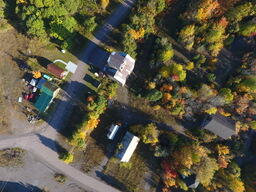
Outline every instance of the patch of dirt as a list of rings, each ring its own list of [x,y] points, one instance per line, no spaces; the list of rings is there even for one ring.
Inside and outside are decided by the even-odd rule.
[[[19,50],[24,50],[28,44],[29,40],[24,36],[19,34],[13,28],[7,32],[1,33],[0,40],[1,44],[0,49],[0,100],[1,106],[0,111],[1,109],[0,118],[0,134],[3,133],[10,132],[9,127],[10,129],[10,112],[16,108],[18,97],[21,96],[23,85],[21,80],[23,73],[19,68],[17,64],[19,57]]]

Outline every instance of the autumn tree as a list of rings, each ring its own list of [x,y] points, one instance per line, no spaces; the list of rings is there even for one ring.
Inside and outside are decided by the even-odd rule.
[[[232,93],[231,89],[227,88],[222,88],[219,92],[220,96],[224,98],[225,103],[231,103],[233,101],[234,97],[234,95]]]
[[[152,53],[150,57],[150,64],[151,68],[157,67],[161,65],[162,63],[166,62],[171,59],[174,55],[174,51],[172,47],[172,45],[167,38],[163,38],[157,37],[155,41],[155,42]]]
[[[203,186],[208,186],[213,178],[214,174],[219,168],[219,167],[215,159],[213,158],[207,157],[203,157],[199,165],[198,165],[196,169],[195,167],[197,178]]]
[[[208,151],[207,149],[201,146],[196,144],[191,144],[193,145],[187,145],[183,146],[177,150],[172,154],[173,162],[173,164],[177,166],[179,168],[186,168],[190,169],[191,168],[193,164],[198,163],[201,161],[201,158],[207,155]]]
[[[145,126],[141,125],[137,125],[133,126],[130,128],[132,132],[138,135],[142,140],[145,144],[154,144],[158,142],[159,131],[158,130],[156,125],[152,123],[146,125]]]
[[[5,16],[5,13],[4,15],[5,10],[4,10],[6,5],[4,1],[2,0],[0,0],[0,23],[1,21]]]
[[[96,19],[96,17],[94,16],[90,17],[89,17],[85,19],[84,23],[83,23],[85,27],[85,31],[91,33],[89,32],[93,32],[97,26]]]
[[[250,37],[248,36],[252,36],[256,34],[256,24],[252,22],[248,22],[246,23],[241,25],[239,33],[243,36]]]
[[[180,42],[184,44],[184,45],[187,50],[191,50],[194,44],[195,32],[195,25],[187,25],[183,27],[179,33],[179,38]]]
[[[246,76],[238,85],[237,87],[239,91],[243,92],[254,93],[256,90],[256,77],[252,76]]]
[[[206,21],[207,20],[214,16],[216,12],[220,7],[220,5],[218,1],[214,0],[200,0],[198,6],[197,5],[198,9],[196,11],[195,15],[195,19],[200,22]]]
[[[255,9],[255,5],[251,2],[246,2],[242,4],[230,9],[226,14],[227,17],[229,21],[234,22],[238,22],[242,20],[244,18],[253,14],[254,13],[253,10]]]
[[[100,0],[100,4],[102,9],[106,9],[109,4],[109,0]]]
[[[184,69],[183,65],[175,63],[173,63],[170,67],[171,76],[173,80],[178,81],[184,81],[186,78],[186,71]]]
[[[160,100],[163,96],[162,92],[157,90],[158,89],[151,89],[153,90],[149,90],[146,94],[145,96],[147,100],[148,99],[149,101],[153,101],[154,102]]]
[[[234,192],[244,192],[245,190],[244,183],[241,181],[240,176],[240,175],[238,176],[234,174],[228,173],[230,172],[223,170],[225,169],[221,169],[218,173],[217,177],[218,177],[220,183],[231,191]]]

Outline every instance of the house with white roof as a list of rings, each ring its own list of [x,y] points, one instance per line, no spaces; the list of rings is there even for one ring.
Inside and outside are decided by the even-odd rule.
[[[131,133],[127,131],[125,135],[122,140],[121,144],[116,154],[116,157],[120,159],[122,163],[123,162],[128,162],[130,159],[136,148],[138,144],[140,139]]]
[[[117,81],[123,86],[125,85],[126,81],[133,70],[135,65],[135,60],[129,55],[125,53],[121,52],[112,52],[107,61],[107,65],[104,68],[105,73],[112,79]]]

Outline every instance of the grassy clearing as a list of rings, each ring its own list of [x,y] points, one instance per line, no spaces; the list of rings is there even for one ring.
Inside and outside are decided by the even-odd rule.
[[[141,185],[143,181],[144,175],[148,170],[146,163],[137,150],[133,155],[129,162],[125,164],[119,162],[121,161],[115,158],[110,159],[105,168],[103,173],[109,177],[114,179],[115,180],[114,184],[115,186],[123,191],[128,191],[139,192],[144,191]]]
[[[21,166],[23,163],[23,158],[25,154],[25,150],[18,148],[9,148],[1,150],[0,151],[0,166],[2,167],[6,167],[6,166],[10,167],[14,167]]]
[[[104,151],[99,145],[98,146],[96,142],[94,139],[90,138],[87,144],[86,148],[83,152],[82,156],[83,162],[81,166],[81,169],[85,172],[87,173],[91,171],[91,170],[99,165],[105,156]]]
[[[178,132],[183,132],[183,126],[178,123],[169,113],[169,112],[161,108],[162,109],[156,110],[152,110],[152,107],[147,100],[142,98],[138,98],[134,96],[130,96],[130,103],[131,107],[132,107],[151,116],[154,120],[161,122],[162,122],[176,130]]]

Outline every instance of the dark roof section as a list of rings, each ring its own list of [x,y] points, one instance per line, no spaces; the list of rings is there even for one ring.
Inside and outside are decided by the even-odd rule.
[[[55,85],[47,81],[47,82],[44,83],[41,88],[41,92],[43,92],[49,95],[53,96],[55,91],[59,88]]]
[[[233,135],[235,135],[237,134],[235,126],[235,122],[230,118],[222,116],[217,114],[217,115],[212,116],[209,122],[204,127],[204,129],[208,130],[212,132],[220,137],[224,139],[228,139],[229,138]]]
[[[55,76],[61,79],[63,78],[64,74],[63,75],[64,71],[64,70],[56,65],[57,64],[51,63],[53,64],[48,64],[47,66],[47,70]]]
[[[199,182],[196,177],[196,174],[193,174],[184,178],[183,179],[183,180],[187,186],[187,187],[191,188],[195,188],[193,189],[197,188],[197,187],[199,184]]]

